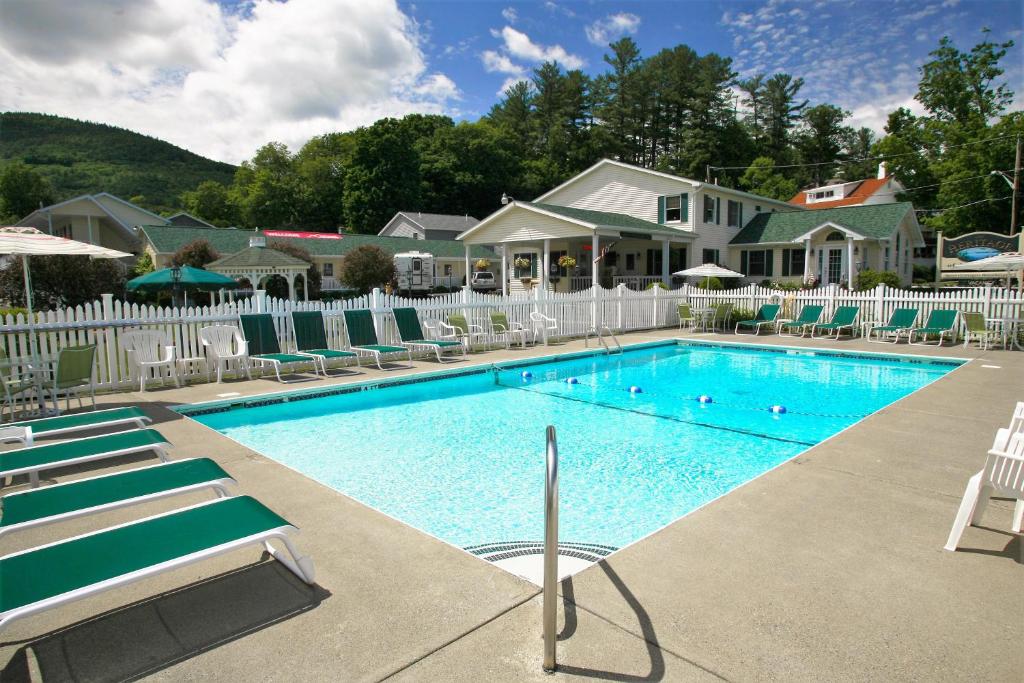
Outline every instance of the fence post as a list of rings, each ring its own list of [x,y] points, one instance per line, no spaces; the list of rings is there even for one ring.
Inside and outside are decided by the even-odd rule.
[[[108,382],[112,385],[116,385],[120,380],[120,376],[115,345],[115,335],[113,327],[111,325],[114,319],[113,302],[113,293],[101,293],[102,307],[102,317],[105,324],[104,329],[104,342],[106,354]]]
[[[267,304],[266,291],[262,289],[258,289],[254,291],[255,308],[256,306],[256,313],[262,313],[266,312]]]
[[[373,321],[376,334],[379,338],[382,333],[381,327],[378,323],[378,311],[381,307],[382,303],[382,294],[380,289],[375,287],[371,292],[370,297],[370,305],[371,317]]]
[[[990,283],[987,283],[984,289],[983,298],[983,306],[982,311],[986,319],[993,317],[991,313],[992,299],[992,288]]]
[[[658,314],[659,306],[659,294],[660,286],[656,285],[650,289],[653,293],[652,298],[653,311],[652,322],[652,328],[657,329],[659,326],[659,318]]]
[[[886,324],[886,318],[884,310],[884,299],[887,286],[883,283],[879,283],[876,288],[875,312],[874,319],[883,325]]]
[[[756,294],[757,286],[753,283],[749,284],[750,292],[749,296],[750,304],[749,308],[756,316],[757,307],[756,298]]]
[[[838,287],[836,284],[832,283],[832,284],[827,285],[827,296],[829,315],[833,314],[835,311],[835,304],[836,294]]]
[[[624,332],[623,322],[622,299],[625,288],[625,284],[620,282],[616,287],[617,307],[617,329]]]

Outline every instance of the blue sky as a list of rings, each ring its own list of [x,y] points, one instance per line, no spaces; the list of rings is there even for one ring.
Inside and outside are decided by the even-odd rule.
[[[0,85],[5,109],[50,113],[112,124],[158,137],[214,159],[239,163],[268,141],[282,141],[295,151],[313,135],[354,129],[384,117],[420,112],[473,120],[489,111],[505,85],[525,76],[547,58],[594,75],[603,72],[607,43],[629,34],[647,56],[684,42],[701,54],[713,51],[732,58],[739,74],[784,71],[805,78],[804,98],[839,105],[852,112],[848,124],[881,130],[888,113],[900,105],[914,108],[919,68],[942,35],[950,35],[964,51],[982,39],[981,27],[991,27],[993,40],[1022,39],[1022,0],[890,0],[885,2],[846,0],[796,0],[649,2],[636,1],[520,2],[405,0],[0,0]],[[1024,51],[1019,44],[1004,59],[1005,79],[1017,93],[1024,91]]]

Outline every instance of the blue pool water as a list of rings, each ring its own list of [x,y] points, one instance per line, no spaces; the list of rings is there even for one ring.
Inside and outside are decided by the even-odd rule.
[[[243,444],[387,514],[460,547],[509,540],[542,539],[544,426],[557,427],[560,456],[560,535],[563,540],[622,547],[753,478],[955,368],[955,362],[934,363],[759,350],[755,348],[671,344],[630,350],[620,355],[598,355],[297,401],[194,415],[195,419]],[[768,412],[773,404],[786,407],[785,415]],[[695,400],[699,395],[711,396],[710,405]]]

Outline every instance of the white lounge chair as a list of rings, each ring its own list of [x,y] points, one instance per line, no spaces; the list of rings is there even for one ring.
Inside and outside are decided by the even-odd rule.
[[[978,524],[992,495],[1009,498],[1016,500],[1010,529],[1015,533],[1020,533],[1024,519],[1024,403],[1019,403],[1010,427],[998,431],[992,448],[988,453],[983,469],[970,478],[945,547],[948,551],[955,551],[966,526]]]
[[[156,371],[162,368],[166,368],[176,387],[181,385],[176,370],[176,348],[168,335],[162,331],[156,330],[130,330],[122,334],[119,343],[122,349],[126,351],[129,363],[135,368],[139,375],[140,392],[145,392],[146,380],[150,370]]]
[[[210,359],[210,365],[216,365],[217,382],[221,382],[224,374],[231,364],[235,364],[239,371],[244,371],[247,378],[251,380],[247,343],[238,327],[231,325],[214,325],[201,328],[199,332],[199,337]]]
[[[545,346],[547,345],[549,336],[555,336],[558,332],[558,324],[556,319],[545,315],[537,311],[532,311],[530,317],[533,340],[535,344],[539,335],[542,338]]]

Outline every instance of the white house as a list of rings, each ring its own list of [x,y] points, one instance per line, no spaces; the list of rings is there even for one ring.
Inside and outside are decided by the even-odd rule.
[[[788,201],[792,205],[809,209],[820,209],[890,203],[897,203],[897,194],[904,192],[904,188],[895,177],[887,175],[886,162],[880,162],[876,178],[848,181],[841,179],[831,180],[823,186],[802,190]]]
[[[394,237],[401,237],[424,240],[455,240],[459,234],[475,226],[480,221],[472,216],[461,215],[436,214],[417,212],[398,212],[384,227],[378,234],[379,236]]]
[[[717,263],[743,273],[751,282],[771,278],[802,279],[811,275],[820,280],[852,283],[859,266],[896,268],[895,247],[910,249],[920,242],[920,229],[908,204],[858,223],[854,214],[828,216],[753,194],[605,159],[531,202],[513,200],[458,237],[467,245],[500,246],[507,288],[515,290],[533,283],[563,291],[623,283],[638,289],[658,281],[669,283],[673,272],[704,263]],[[819,270],[815,263],[817,240],[835,239],[836,231],[843,236],[843,255],[826,252]],[[803,249],[804,261],[791,257],[783,266],[783,249]],[[561,255],[573,257],[577,264],[571,270],[558,264]],[[888,263],[884,259],[884,241],[891,240]],[[516,260],[531,262],[529,268],[515,268]],[[813,212],[818,218],[796,218]],[[745,229],[753,224],[764,229]],[[899,258],[900,268],[908,261]]]
[[[169,220],[108,193],[87,194],[38,209],[15,224],[19,226],[30,226],[47,233],[136,254],[140,253],[142,245],[136,230],[137,226],[151,224],[167,225]]]

